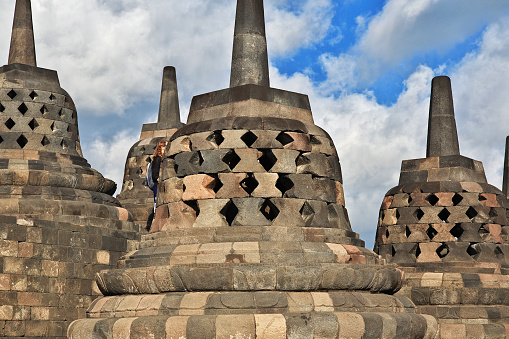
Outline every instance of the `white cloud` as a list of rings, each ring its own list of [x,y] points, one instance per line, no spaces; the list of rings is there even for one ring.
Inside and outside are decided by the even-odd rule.
[[[331,28],[332,19],[334,14],[332,0],[308,0],[294,1],[284,0],[286,1],[267,2],[266,10],[267,30],[266,28],[269,52],[270,56],[280,56],[295,53],[299,48],[312,46],[318,44],[324,39]],[[291,11],[283,4],[290,3],[297,8]],[[340,32],[336,32],[337,37],[341,36]]]
[[[509,14],[509,3],[505,0],[470,1],[466,2],[462,0],[389,0],[382,11],[371,20],[357,47],[363,58],[361,74],[367,77],[382,71],[386,67],[393,67],[405,60],[410,59],[420,53],[436,51],[440,53],[448,51],[471,36],[496,19]]]
[[[124,168],[128,152],[132,145],[139,140],[139,135],[130,130],[123,130],[118,132],[108,139],[99,138],[95,139],[92,143],[83,145],[84,151],[84,157],[87,159],[94,169],[98,170],[103,176],[116,182],[117,184],[117,192],[121,191],[124,173]]]
[[[182,107],[189,103],[193,95],[228,87],[236,1],[222,0],[180,1],[140,0],[75,0],[71,1],[39,0],[32,3],[38,60],[38,66],[57,70],[63,87],[70,93],[80,111],[97,115],[121,114],[136,103],[158,100],[162,68],[167,65],[177,66],[180,96]],[[330,26],[333,13],[331,0],[305,0],[294,2],[287,0],[266,1],[268,34],[271,56],[277,57],[283,54],[292,53],[302,47],[309,47],[324,38]],[[0,11],[0,31],[8,33],[1,37],[0,47],[7,51],[14,7],[9,0],[0,0],[3,5]]]
[[[489,182],[501,188],[505,139],[509,134],[509,102],[506,97],[509,92],[509,58],[509,16],[489,26],[484,33],[478,50],[469,54],[453,69],[451,74],[456,116],[459,127],[460,148],[464,155],[483,161]]]

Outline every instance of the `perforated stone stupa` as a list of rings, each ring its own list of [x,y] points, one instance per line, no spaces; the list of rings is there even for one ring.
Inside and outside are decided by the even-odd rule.
[[[115,184],[90,167],[81,154],[75,105],[67,92],[60,87],[57,72],[37,67],[35,53],[30,0],[17,0],[16,5],[8,65],[0,67],[0,337],[31,337],[64,338],[69,322],[85,315],[85,311],[99,292],[93,277],[98,270],[110,267],[136,242],[138,226],[131,222],[129,213],[111,195],[115,190]]]
[[[154,153],[155,148],[160,141],[169,141],[170,137],[183,125],[180,121],[180,115],[177,86],[176,72],[174,67],[168,66],[164,68],[160,102],[158,119],[158,123],[145,124],[143,125],[139,141],[132,146],[128,154],[125,167],[122,190],[117,198],[122,204],[127,209],[132,213],[134,221],[140,225],[145,229],[150,229],[154,215],[153,214],[154,200],[152,190],[148,188],[145,177],[148,164],[150,163],[150,158]]]
[[[396,268],[384,265],[375,253],[362,247],[363,243],[351,229],[345,207],[339,161],[331,137],[314,123],[307,96],[268,87],[269,79],[263,5],[263,0],[238,0],[230,88],[198,96],[193,99],[187,124],[173,135],[165,153],[155,218],[150,234],[143,236],[139,250],[128,254],[119,263],[119,268],[101,271],[96,280],[105,296],[96,300],[87,312],[87,318],[76,321],[68,329],[69,338],[298,338],[433,338],[437,330],[434,317],[418,315],[409,298],[390,296],[402,286],[402,272]]]
[[[454,112],[450,79],[442,76],[433,79],[432,86],[426,159],[403,160],[399,185],[388,192],[382,204],[375,246],[377,251],[389,262],[398,264],[406,273],[407,282],[398,295],[407,295],[416,304],[419,312],[435,316],[439,320],[441,338],[463,338],[470,337],[505,338],[509,333],[509,278],[507,269],[509,252],[506,195],[486,181],[482,163],[460,155]]]

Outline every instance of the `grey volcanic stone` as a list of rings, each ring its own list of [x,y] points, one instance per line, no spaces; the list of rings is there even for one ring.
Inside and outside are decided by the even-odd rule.
[[[450,79],[445,76],[439,76],[432,79],[432,86],[428,135],[427,148],[427,157],[454,155],[460,155],[459,145],[454,114],[454,110],[451,85]]]

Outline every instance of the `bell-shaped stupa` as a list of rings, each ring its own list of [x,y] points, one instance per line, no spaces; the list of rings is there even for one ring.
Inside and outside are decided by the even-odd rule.
[[[508,205],[506,195],[495,187],[487,183],[482,163],[460,155],[454,112],[450,78],[443,76],[433,78],[431,96],[426,159],[403,160],[399,184],[387,193],[382,204],[375,245],[375,250],[390,263],[397,264],[405,271],[406,283],[398,295],[407,295],[416,304],[419,312],[435,316],[439,320],[441,338],[490,337],[506,337],[505,327],[509,322],[509,303],[505,295],[509,295],[508,226],[506,212]]]
[[[88,310],[88,319],[77,320],[69,328],[69,338],[112,337],[199,338],[433,338],[437,330],[434,317],[418,315],[408,298],[391,296],[402,285],[402,271],[384,264],[378,255],[362,247],[363,243],[351,229],[344,203],[340,165],[333,142],[326,132],[314,124],[307,96],[269,87],[269,79],[263,5],[263,0],[238,0],[230,88],[198,96],[193,99],[187,124],[172,136],[163,161],[155,219],[150,234],[143,235],[139,250],[128,254],[119,263],[119,269],[102,271],[96,278],[105,296],[97,300]]]
[[[125,167],[122,190],[117,198],[122,204],[133,216],[134,221],[145,229],[150,230],[154,214],[154,199],[152,190],[148,188],[146,181],[146,173],[147,167],[158,143],[164,141],[169,141],[170,137],[183,125],[180,121],[180,114],[177,85],[176,72],[174,67],[168,66],[164,68],[161,93],[158,119],[158,123],[145,124],[143,125],[139,141],[132,146],[128,154]]]
[[[99,292],[93,275],[101,269],[112,267],[123,254],[137,244],[138,226],[131,222],[129,213],[112,196],[116,185],[91,167],[82,156],[79,139],[76,108],[68,93],[60,87],[57,72],[36,66],[35,49],[30,0],[17,0],[16,5],[8,65],[0,67],[0,293],[1,337],[41,337],[64,338],[69,323],[82,315]]]

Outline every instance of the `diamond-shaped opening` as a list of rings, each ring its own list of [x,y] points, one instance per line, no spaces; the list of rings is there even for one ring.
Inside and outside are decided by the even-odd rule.
[[[57,129],[56,128],[55,122],[53,122],[50,127],[50,128],[53,132]]]
[[[424,215],[424,212],[419,208],[415,210],[413,214],[414,216],[417,220],[421,220]]]
[[[258,138],[255,134],[250,131],[247,131],[241,138],[241,140],[249,147],[251,147],[255,142]]]
[[[315,213],[314,209],[312,208],[310,204],[306,201],[301,208],[299,212],[303,218],[304,221],[306,222],[313,218]]]
[[[490,232],[483,226],[485,225],[481,225],[479,228],[478,233],[480,236],[480,237],[484,239],[487,235],[489,235]]]
[[[5,111],[5,107],[0,103],[0,113],[3,113]]]
[[[191,200],[189,201],[184,201],[184,203],[190,207],[195,211],[196,215],[197,216],[198,216],[200,212],[198,204],[196,200]]]
[[[28,139],[23,135],[22,135],[16,140],[18,144],[21,148],[24,148],[27,143],[28,143]]]
[[[279,213],[279,209],[269,200],[271,199],[266,199],[260,208],[261,213],[269,220],[272,221],[277,217]]]
[[[258,159],[259,162],[266,171],[270,171],[275,164],[276,164],[277,160],[276,156],[274,155],[270,149],[266,149],[268,150],[262,150],[263,155]]]
[[[58,113],[59,116],[62,117],[64,115],[63,110],[64,109],[60,109]]]
[[[469,219],[471,219],[477,216],[478,213],[477,212],[473,207],[468,207],[470,208],[466,211],[465,215],[466,214]]]
[[[400,210],[396,209],[396,219],[397,221],[400,217],[401,216],[399,211]]]
[[[10,91],[6,94],[12,99],[14,99],[17,95],[17,93],[13,90]]]
[[[48,146],[46,145],[50,144],[50,141],[45,135],[42,139],[41,144],[44,146]]]
[[[220,212],[225,218],[228,224],[231,226],[234,220],[238,213],[238,209],[232,201],[230,200],[221,210]]]
[[[35,100],[38,96],[38,94],[34,91],[32,91],[29,95],[32,100]]]
[[[10,118],[5,122],[5,126],[10,130],[17,124]]]
[[[227,154],[226,153],[222,160],[225,163],[229,166],[230,170],[233,170],[241,160],[241,158],[236,154],[234,150],[230,150]]]
[[[489,217],[491,218],[495,218],[499,216],[497,211],[496,208],[492,208],[494,207],[490,208]]]
[[[445,208],[438,213],[438,216],[443,222],[447,222],[448,217],[452,214]]]
[[[390,233],[388,228],[386,228],[386,233],[385,231],[386,238],[389,238],[390,237]]]
[[[479,195],[479,201],[484,201],[488,199],[483,195]]]
[[[430,225],[427,230],[426,233],[430,240],[434,240],[432,239],[439,233]]]
[[[34,130],[39,126],[38,122],[34,119],[33,119],[28,123],[30,124],[28,124],[31,129]]]
[[[467,253],[472,257],[475,257],[479,255],[481,251],[478,244],[476,243],[471,243],[467,249]]]
[[[70,125],[68,125],[67,130],[68,133],[71,137],[72,135],[72,130]]]
[[[0,145],[4,140],[0,135]]]
[[[395,246],[391,246],[391,251],[392,257],[394,257],[396,253],[396,251],[394,247]]]
[[[276,188],[281,191],[283,197],[288,190],[289,190],[294,187],[294,184],[287,176],[280,174],[278,179],[276,182]]]
[[[214,143],[219,146],[220,145],[221,145],[224,140],[224,138],[221,133],[221,131],[215,131],[207,137],[206,140]]]
[[[460,223],[457,223],[450,231],[451,235],[455,237],[458,240],[460,238],[464,231]]]
[[[276,138],[277,142],[278,141],[284,146],[288,144],[289,144],[295,140],[291,137],[291,136],[284,132],[281,132]]]
[[[406,226],[405,233],[406,237],[408,238],[411,234],[412,233],[408,226]]]
[[[463,197],[459,194],[457,193],[453,196],[452,201],[454,206],[457,206],[463,199]]]
[[[418,258],[420,256],[421,252],[419,244],[417,244],[416,253],[416,258]]]
[[[310,144],[314,145],[318,145],[322,144],[320,140],[315,137],[314,135],[310,135]]]
[[[438,203],[439,199],[435,194],[431,194],[427,196],[425,200],[429,202],[431,206],[435,206]]]
[[[214,185],[213,190],[216,194],[224,185],[223,184],[219,179],[217,175],[213,175],[214,179]]]
[[[409,205],[413,200],[413,197],[412,199],[411,195],[408,194],[407,197],[408,195],[408,199],[407,200]]]
[[[499,248],[501,247],[497,246],[494,251],[496,257],[500,259],[502,259],[504,256],[504,252]]]
[[[50,102],[51,101],[54,101],[56,98],[52,93],[49,97]]]
[[[249,174],[249,176],[240,182],[240,186],[249,194],[251,194],[256,188],[259,184],[252,174]]]
[[[48,110],[46,106],[44,105],[43,105],[40,110],[41,114],[43,114],[43,115],[48,112]]]
[[[68,145],[65,139],[63,139],[60,144],[60,145],[64,150],[68,149]]]
[[[23,103],[18,107],[18,111],[23,115],[28,111],[28,107]]]
[[[447,244],[445,243],[442,244],[442,245],[438,247],[436,251],[437,255],[441,258],[443,258],[449,254],[450,250]]]

